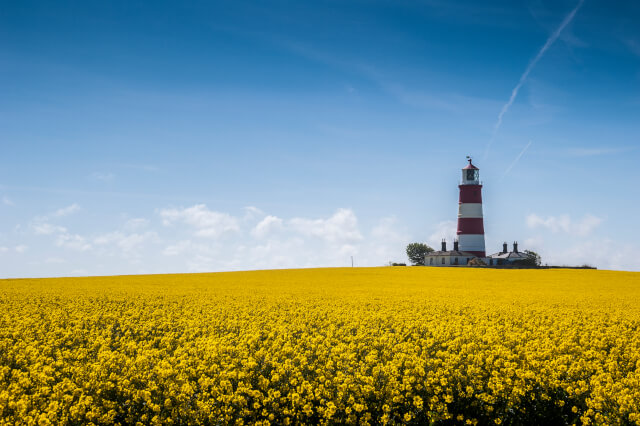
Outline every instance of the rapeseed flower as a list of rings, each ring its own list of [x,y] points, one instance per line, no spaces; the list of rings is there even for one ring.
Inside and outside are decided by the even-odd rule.
[[[352,268],[179,275],[47,279],[43,280],[0,280],[0,424],[173,424],[384,424],[456,422],[460,424],[518,424],[529,423],[636,424],[640,423],[640,278],[637,273],[565,270],[519,271],[436,268]]]

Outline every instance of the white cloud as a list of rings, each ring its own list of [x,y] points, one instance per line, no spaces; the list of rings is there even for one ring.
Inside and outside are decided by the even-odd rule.
[[[119,231],[115,231],[97,236],[92,242],[97,246],[115,246],[123,256],[140,256],[142,247],[146,242],[154,242],[158,240],[158,236],[156,232],[150,231],[143,233],[129,233],[129,234]]]
[[[531,228],[535,228],[539,226],[544,227],[549,229],[553,232],[557,232],[562,231],[568,233],[570,232],[571,222],[569,215],[555,216],[550,216],[546,218],[541,217],[536,214],[529,214],[526,219],[527,226]]]
[[[28,246],[23,244],[15,246],[14,250],[18,253],[23,254],[21,253],[25,253],[28,249]]]
[[[282,229],[283,223],[282,219],[272,215],[268,215],[262,220],[251,230],[251,234],[257,238],[262,238],[266,236],[272,232]]]
[[[128,220],[127,221],[123,227],[126,231],[136,231],[142,229],[143,229],[149,226],[149,220],[148,220],[144,218],[133,218]]]
[[[358,265],[362,263],[375,265],[390,262],[404,262],[406,245],[410,242],[410,238],[406,230],[399,226],[397,218],[392,216],[380,219],[376,225],[372,228],[369,238],[367,239],[368,243],[362,251],[365,258],[360,260],[360,256],[356,260]]]
[[[539,251],[545,247],[544,240],[544,239],[539,236],[535,236],[533,237],[527,238],[525,239],[521,248],[531,250],[538,252]]]
[[[193,244],[190,240],[183,240],[168,246],[162,251],[165,256],[174,256],[179,255],[192,248]]]
[[[56,235],[55,244],[58,247],[67,248],[79,251],[89,251],[92,247],[85,237],[77,234],[70,233],[66,227],[52,224],[47,222],[47,217],[40,217],[30,224],[30,227],[36,235]],[[54,213],[54,216],[59,217],[65,216],[78,210],[79,207],[75,204],[59,210]]]
[[[110,182],[114,180],[115,178],[115,174],[111,173],[107,173],[96,172],[92,173],[91,178],[97,180],[104,182]]]
[[[49,235],[57,233],[66,233],[67,229],[64,227],[55,225],[45,222],[35,222],[30,225],[36,235]]]
[[[640,248],[629,243],[617,242],[607,237],[599,238],[592,231],[603,222],[601,218],[588,214],[575,221],[568,215],[542,217],[535,215],[527,215],[527,225],[533,229],[544,228],[551,232],[544,236],[537,234],[525,239],[521,248],[533,250],[541,255],[543,263],[556,266],[571,266],[590,265],[603,269],[628,270],[640,270],[640,260],[636,254]]]
[[[371,232],[371,236],[379,240],[391,241],[395,241],[399,238],[405,238],[398,233],[396,229],[397,225],[397,218],[392,216],[380,219],[378,223],[374,227]]]
[[[0,253],[6,253],[9,249],[7,247],[1,246],[0,247]]]
[[[542,217],[535,214],[529,214],[526,218],[527,227],[534,228],[541,227],[546,228],[557,234],[559,232],[580,236],[588,236],[603,220],[603,219],[590,214],[585,215],[580,221],[574,221],[567,215]]]
[[[258,208],[253,207],[245,208],[245,215],[236,217],[225,213],[209,211],[203,204],[184,209],[166,209],[159,211],[165,225],[181,222],[194,226],[196,236],[211,235],[218,235],[231,230],[236,236],[232,239],[226,239],[224,245],[214,240],[201,240],[197,242],[187,239],[182,239],[175,243],[168,244],[161,253],[171,259],[183,259],[189,271],[202,271],[320,266],[347,266],[351,256],[359,253],[362,248],[364,238],[358,226],[358,219],[351,209],[339,209],[327,218],[306,218],[298,217],[287,220],[273,215],[268,215]],[[369,261],[373,261],[374,256],[368,256]]]
[[[227,259],[237,257],[238,247],[235,245],[227,246],[223,253],[219,252],[220,247],[208,240],[200,240],[196,242],[189,240],[181,240],[176,243],[166,246],[162,252],[163,256],[178,258],[184,261],[187,271],[192,272],[204,272],[218,270],[225,270],[238,269],[231,267],[222,267],[223,262],[229,263]]]
[[[220,236],[225,233],[239,231],[239,223],[238,219],[228,214],[209,210],[204,204],[199,204],[191,207],[178,209],[164,209],[160,211],[160,216],[162,217],[164,225],[170,225],[176,222],[182,222],[195,228],[195,235],[201,237],[210,237],[215,238]]]
[[[55,244],[59,247],[67,248],[79,251],[87,251],[92,248],[91,244],[87,242],[86,238],[80,235],[76,234],[70,234],[65,232],[58,235]]]
[[[53,214],[53,216],[58,217],[62,217],[67,216],[76,212],[80,210],[80,206],[78,204],[74,203],[66,207],[56,210]]]
[[[62,226],[49,223],[51,218],[61,218],[72,214],[80,210],[80,206],[75,203],[71,204],[71,205],[61,208],[46,216],[40,216],[33,219],[29,226],[35,235],[51,235],[58,234],[63,235],[68,234],[67,228]]]
[[[457,231],[457,222],[452,220],[446,220],[448,221],[443,221],[437,224],[433,233],[429,236],[427,240],[427,244],[436,250],[440,250],[441,244],[442,239],[445,239],[451,248]]]
[[[589,214],[584,217],[581,221],[574,224],[573,228],[575,233],[580,236],[585,236],[590,234],[604,219]]]
[[[143,229],[149,226],[149,220],[144,218],[135,218],[127,220],[121,230],[103,233],[96,236],[72,233],[65,227],[49,223],[47,216],[35,218],[30,227],[36,235],[54,236],[54,246],[61,248],[84,252],[95,251],[95,256],[114,255],[119,255],[137,262],[144,252],[144,245],[149,242],[158,242],[158,233],[154,231],[141,232]],[[52,213],[51,217],[62,217],[79,210],[77,203]],[[53,255],[52,259],[57,258]]]
[[[245,212],[244,220],[252,220],[261,217],[263,217],[265,214],[262,210],[254,206],[248,206],[244,208]]]
[[[5,196],[3,196],[2,201],[3,204],[7,206],[13,206],[15,205],[13,201],[7,197]]]
[[[356,266],[366,266],[383,265],[392,260],[401,261],[404,257],[404,251],[408,238],[404,229],[399,229],[396,219],[392,217],[380,219],[368,232],[361,231],[356,214],[351,209],[338,209],[334,214],[323,218],[309,218],[299,217],[287,219],[268,214],[257,223],[239,221],[240,230],[233,239],[225,240],[224,244],[215,240],[198,240],[182,239],[165,247],[162,253],[170,262],[183,262],[187,269],[193,272],[200,271],[335,266],[349,266],[353,255]]]
[[[319,238],[331,243],[351,243],[359,241],[363,239],[358,227],[357,217],[352,210],[343,208],[337,210],[335,214],[326,219],[317,219],[295,218],[291,219],[288,224],[295,231],[305,236],[311,236]]]
[[[208,210],[205,205],[200,204],[187,208],[170,208],[157,211],[165,225],[179,225],[184,227],[154,229],[152,222],[142,217],[130,219],[120,228],[113,231],[83,235],[75,233],[70,229],[47,222],[45,218],[35,218],[29,229],[36,235],[49,236],[52,252],[43,247],[39,273],[43,275],[59,273],[59,263],[64,262],[72,269],[82,269],[84,274],[158,272],[191,272],[260,269],[336,266],[350,266],[353,255],[355,266],[384,265],[391,261],[405,261],[405,246],[410,242],[422,240],[410,234],[395,217],[383,217],[368,226],[362,226],[354,210],[342,208],[324,217],[299,217],[289,218],[268,214],[256,208],[245,209],[236,215]],[[536,250],[542,255],[543,261],[552,264],[571,264],[592,263],[601,268],[636,269],[640,267],[632,255],[624,255],[638,251],[626,247],[621,251],[611,242],[593,241],[583,237],[580,242],[568,241],[574,245],[552,243],[554,239],[567,240],[566,235],[589,236],[602,220],[590,214],[573,221],[568,215],[544,217],[530,214],[526,223],[536,231],[523,243],[522,248]],[[442,238],[446,238],[450,245],[456,233],[456,221],[449,220],[438,223],[428,233],[427,243],[438,249]],[[27,247],[16,246],[17,242],[0,251],[25,252]],[[75,250],[80,253],[72,258],[64,255],[63,249]],[[199,237],[225,234],[225,239]],[[549,235],[539,235],[538,229],[549,229]]]
[[[564,246],[563,245],[549,249],[541,249],[539,253],[542,255],[543,264],[562,266],[577,266],[586,265],[595,266],[601,269],[626,270],[640,270],[640,262],[637,256],[638,248],[628,244],[620,244],[610,239],[603,239],[582,241],[575,244]]]

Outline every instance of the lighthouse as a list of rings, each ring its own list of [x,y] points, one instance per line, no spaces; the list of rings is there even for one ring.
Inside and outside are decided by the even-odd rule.
[[[486,257],[484,234],[482,200],[482,186],[479,179],[479,169],[472,164],[472,160],[468,157],[469,164],[462,169],[462,180],[459,186],[459,203],[457,229],[458,245],[460,251],[471,253],[476,256],[482,258]]]
[[[457,240],[453,240],[453,250],[447,250],[447,245],[444,238],[441,243],[441,250],[427,253],[424,259],[424,266],[474,266],[507,267],[512,264],[530,265],[530,263],[522,263],[531,260],[527,251],[519,253],[517,241],[513,243],[513,251],[509,252],[505,242],[502,251],[486,257],[484,233],[482,198],[482,185],[479,179],[479,170],[472,162],[471,158],[467,157],[469,164],[462,169],[462,179],[459,185],[459,198],[457,232]]]

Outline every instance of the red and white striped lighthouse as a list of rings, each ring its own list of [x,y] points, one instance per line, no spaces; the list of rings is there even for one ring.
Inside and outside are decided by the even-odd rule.
[[[482,202],[482,186],[479,180],[479,169],[472,164],[472,160],[468,158],[469,164],[462,169],[462,181],[459,187],[460,191],[459,200],[459,208],[457,228],[457,235],[459,243],[459,250],[472,253],[478,257],[486,257],[484,234]]]

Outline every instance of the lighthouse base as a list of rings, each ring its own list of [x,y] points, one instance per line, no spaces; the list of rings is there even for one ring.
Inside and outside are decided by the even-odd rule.
[[[459,250],[462,251],[471,253],[478,257],[485,257],[486,255],[484,236],[484,234],[466,234],[458,233],[459,246]]]

